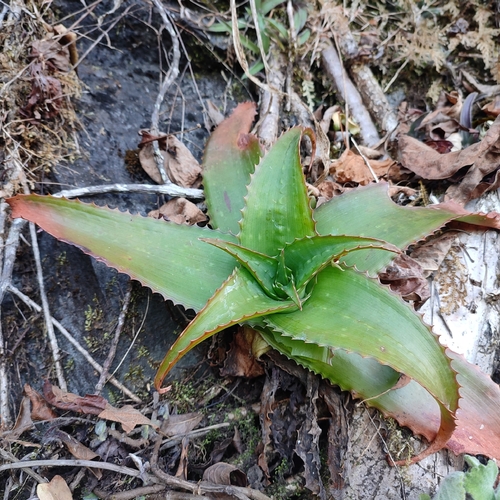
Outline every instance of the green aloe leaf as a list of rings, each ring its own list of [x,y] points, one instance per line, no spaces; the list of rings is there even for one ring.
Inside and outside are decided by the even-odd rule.
[[[257,167],[248,189],[239,238],[242,245],[256,251],[273,257],[277,256],[286,244],[292,242],[296,239],[315,235],[311,211],[299,155],[299,145],[304,131],[300,128],[293,128],[280,138]]]
[[[259,284],[245,268],[237,268],[183,332],[170,349],[159,367],[155,380],[155,387],[159,388],[173,365],[190,350],[204,340],[227,327],[269,314],[287,310],[296,309],[295,303],[291,301],[275,300],[265,294]]]
[[[392,244],[401,249],[405,249],[408,245],[428,236],[449,222],[453,220],[495,228],[500,228],[499,218],[489,215],[471,214],[454,202],[449,202],[428,207],[403,207],[393,203],[388,194],[388,183],[378,183],[359,188],[332,199],[315,210],[316,230],[320,235],[335,234],[355,234],[360,236],[377,238]],[[355,265],[359,270],[376,273],[386,267],[393,258],[391,254],[378,250],[365,250],[347,256],[342,260],[349,266]]]
[[[318,236],[308,237],[297,240],[290,244],[285,246],[283,250],[284,263],[287,268],[290,269],[295,279],[295,285],[299,291],[326,266],[331,263],[335,263],[342,257],[350,252],[376,248],[394,253],[399,253],[399,249],[380,240],[372,238],[365,238],[354,236],[330,236]]]
[[[257,138],[249,133],[255,113],[255,104],[248,102],[237,106],[230,117],[222,122],[215,130],[208,141],[203,160],[203,183],[211,227],[226,232],[230,232],[236,235],[240,229],[239,224],[250,177],[261,157],[261,149]]]
[[[276,299],[278,298],[275,292],[274,285],[279,261],[275,258],[267,256],[236,244],[227,241],[215,239],[204,239],[204,241],[224,250],[234,257],[239,263],[247,269],[258,282],[268,295]]]
[[[302,310],[281,315],[268,315],[264,320],[266,325],[282,335],[329,348],[340,348],[374,358],[380,363],[385,364],[415,380],[432,394],[440,406],[441,426],[436,438],[425,454],[433,452],[449,440],[455,427],[453,416],[458,407],[459,394],[455,371],[451,368],[450,361],[445,354],[445,349],[409,306],[377,282],[354,270],[331,267],[324,270],[318,275],[318,281],[308,301],[304,303]],[[419,362],[415,362],[415,352],[419,352]]]
[[[235,242],[235,237],[195,226],[179,225],[83,203],[48,196],[28,195],[11,199],[12,215],[34,221],[47,232],[60,240],[72,243],[99,260],[139,281],[170,300],[196,310],[201,309],[216,290],[226,279],[236,265],[235,259],[225,252],[202,241],[203,237],[215,236]]]
[[[450,367],[450,362],[444,354],[445,349],[409,306],[387,288],[351,269],[341,269],[333,267],[323,270],[318,276],[318,280],[310,298],[303,306],[303,310],[283,315],[274,315],[266,317],[265,322],[283,335],[304,341],[333,348],[340,348],[355,352],[363,356],[369,356],[418,381],[442,402],[446,402],[453,411],[456,407],[458,396],[455,373]],[[420,353],[421,359],[419,363],[415,362],[415,352]]]

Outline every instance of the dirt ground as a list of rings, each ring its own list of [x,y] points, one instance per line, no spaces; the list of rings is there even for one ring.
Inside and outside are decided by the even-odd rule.
[[[82,396],[94,394],[101,374],[88,359],[89,354],[102,368],[113,345],[117,348],[108,370],[121,385],[108,383],[97,391],[116,409],[129,404],[153,421],[171,415],[172,427],[160,435],[145,424],[126,434],[117,422],[97,418],[98,413],[57,406],[36,421],[28,406],[36,401],[33,390],[47,397],[51,384],[60,385],[43,313],[28,302],[43,303],[28,224],[21,228],[11,276],[2,289],[2,388],[8,399],[2,407],[0,442],[0,488],[4,499],[51,498],[36,491],[36,484],[61,476],[75,498],[238,498],[242,499],[377,498],[418,498],[419,493],[433,494],[441,478],[419,482],[403,468],[392,469],[384,460],[389,444],[395,440],[407,451],[419,445],[409,432],[364,406],[360,407],[346,394],[273,351],[255,363],[251,379],[232,373],[227,353],[238,349],[234,328],[198,346],[179,362],[169,376],[170,392],[160,398],[150,383],[165,352],[194,315],[68,245],[39,230],[36,235],[49,312],[75,341],[71,341],[56,328],[67,392]],[[161,80],[172,63],[172,44],[154,1],[13,1],[1,5],[0,40],[2,44],[0,83],[2,137],[0,141],[2,197],[28,191],[51,195],[61,190],[108,184],[155,184],[141,167],[138,155],[139,130],[150,129]],[[385,111],[371,110],[376,132],[391,152],[392,119],[437,108],[443,91],[468,95],[475,87],[461,70],[483,85],[480,94],[500,83],[497,39],[499,2],[480,7],[484,18],[479,17],[476,2],[436,2],[418,7],[411,2],[397,1],[393,5],[377,4],[370,10],[353,1],[346,14],[358,45],[358,63],[370,65],[388,100]],[[178,75],[166,93],[160,108],[158,131],[176,134],[199,161],[215,121],[212,105],[225,117],[242,100],[264,101],[267,95],[243,74],[226,35],[201,29],[214,21],[211,10],[229,11],[226,3],[163,4],[182,41]],[[296,42],[295,62],[270,55],[269,82],[273,77],[314,111],[345,103],[335,88],[315,41],[319,31],[334,23],[328,3],[319,2],[297,35],[312,30],[303,46]],[[64,98],[41,96],[32,89],[37,76],[26,67],[35,59],[32,42],[51,38],[50,27],[61,24],[76,35],[77,71],[44,66],[45,76],[61,78]],[[167,196],[156,193],[117,192],[78,196],[82,200],[145,215],[163,204]],[[322,118],[280,101],[274,132],[260,122],[258,132],[264,145],[293,124],[311,125]],[[412,189],[430,193],[439,182],[422,183],[409,175],[399,181]],[[87,469],[61,461],[94,459],[116,467]],[[22,459],[45,461],[36,469],[1,468]],[[156,484],[143,480],[151,465],[160,470]],[[359,449],[352,434],[357,429],[371,449]],[[367,146],[374,147],[367,127],[356,137]],[[331,129],[332,146],[328,153],[338,157],[342,150]],[[7,217],[1,227],[4,242],[14,227]],[[446,458],[450,472],[463,464],[450,453]],[[361,183],[350,179],[328,187],[332,190]],[[270,41],[276,52],[289,50],[283,40],[274,41]],[[500,108],[492,93],[480,102]],[[361,476],[352,473],[363,460],[367,464]],[[433,23],[441,23],[440,39],[433,36]],[[260,58],[254,52],[246,51],[251,64]],[[470,37],[452,46],[450,41],[461,35]],[[346,58],[345,37],[337,43]],[[196,485],[204,478],[205,490]]]

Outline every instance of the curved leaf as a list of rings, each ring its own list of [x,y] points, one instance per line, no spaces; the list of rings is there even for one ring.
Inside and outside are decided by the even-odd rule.
[[[8,200],[13,210],[13,217],[21,217],[37,224],[56,238],[79,247],[86,253],[139,281],[170,300],[196,310],[201,309],[236,266],[236,260],[225,252],[199,239],[211,235],[234,242],[235,237],[195,226],[179,225],[83,203],[48,196],[28,195],[19,195]]]
[[[257,138],[249,133],[256,112],[254,103],[248,102],[237,106],[232,115],[221,123],[212,134],[207,144],[203,159],[203,179],[204,191],[210,217],[211,226],[224,232],[238,233],[240,229],[239,224],[250,177],[261,157],[261,149]]]
[[[285,244],[292,242],[296,239],[315,235],[314,225],[299,155],[299,146],[303,132],[302,128],[293,128],[287,132],[279,139],[257,167],[248,188],[239,237],[241,245],[269,256],[274,257],[278,255]]]
[[[369,248],[370,249],[376,248],[395,253],[399,253],[398,248],[392,245],[387,244],[383,241],[372,238],[365,238],[354,236],[339,236],[330,235],[326,236],[318,236],[308,237],[297,240],[286,246],[283,251],[284,263],[291,271],[295,279],[295,286],[299,291],[327,265],[332,262],[335,262],[345,255],[353,251],[358,251]]]
[[[296,309],[296,305],[291,301],[276,301],[264,293],[260,286],[246,269],[240,267],[235,270],[177,339],[168,352],[162,362],[155,377],[155,388],[161,392],[160,387],[165,377],[176,362],[190,350],[204,340],[227,327],[268,314],[286,310]]]
[[[234,257],[239,263],[249,271],[269,296],[278,299],[274,287],[274,280],[276,275],[278,264],[278,260],[272,257],[267,256],[236,244],[227,241],[215,239],[203,239],[208,243],[224,250]]]
[[[332,348],[342,348],[374,359],[415,380],[432,394],[441,408],[441,427],[434,441],[424,454],[429,454],[445,444],[450,438],[455,426],[453,416],[458,406],[458,386],[455,373],[445,353],[445,349],[409,306],[398,297],[374,281],[351,269],[342,270],[333,267],[323,270],[318,276],[318,281],[309,299],[303,306],[303,310],[281,315],[268,315],[264,320],[265,324],[282,334],[302,341]],[[418,361],[414,360],[418,352]]]
[[[487,227],[500,228],[500,219],[498,214],[471,214],[455,203],[451,202],[425,207],[403,207],[395,204],[388,195],[388,183],[378,183],[355,189],[332,199],[315,210],[313,216],[316,221],[316,230],[320,235],[335,234],[355,234],[360,236],[377,238],[388,242],[402,249],[434,232],[448,222],[456,220]],[[377,273],[389,264],[394,256],[379,250],[364,250],[341,259],[349,266],[356,265],[357,269],[373,273]]]

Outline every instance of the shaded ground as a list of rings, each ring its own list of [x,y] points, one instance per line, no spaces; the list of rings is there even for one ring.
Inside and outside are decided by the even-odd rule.
[[[142,402],[135,406],[152,419],[170,412],[175,414],[196,413],[165,436],[163,442],[144,429],[126,436],[101,419],[99,428],[94,416],[77,417],[75,413],[60,412],[57,420],[37,423],[27,433],[3,438],[1,459],[6,463],[32,453],[31,458],[51,460],[84,456],[68,451],[68,434],[95,452],[101,460],[131,468],[138,466],[129,454],[133,452],[141,463],[157,461],[160,469],[183,480],[198,481],[209,466],[224,461],[244,472],[250,487],[274,498],[311,498],[311,491],[325,498],[357,498],[362,488],[345,482],[355,446],[347,434],[348,421],[353,428],[360,414],[349,397],[275,353],[263,358],[260,375],[252,379],[220,374],[228,348],[234,350],[234,330],[200,346],[178,364],[169,378],[173,390],[159,401],[153,397],[151,382],[158,364],[167,349],[192,316],[110,269],[42,232],[38,237],[50,312],[101,365],[105,362],[124,300],[131,294],[113,368],[126,356],[115,376]],[[112,183],[151,183],[137,159],[138,130],[151,128],[151,115],[158,92],[160,67],[166,67],[165,58],[171,43],[164,33],[159,44],[155,33],[160,21],[153,6],[131,1],[106,18],[106,24],[120,19],[78,65],[82,97],[73,100],[76,113],[77,142],[70,126],[68,135],[75,145],[68,149],[74,161],[58,161],[37,171],[34,155],[21,155],[33,191],[47,194],[67,188]],[[207,137],[207,98],[224,114],[242,101],[258,95],[252,84],[250,92],[189,35],[194,23],[179,20],[178,7],[170,6],[188,44],[187,52],[193,61],[191,76],[185,55],[181,58],[180,75],[166,94],[159,123],[160,131],[176,133],[199,160]],[[2,305],[2,330],[7,348],[3,355],[8,364],[10,415],[2,415],[5,430],[15,421],[25,383],[42,393],[44,379],[57,382],[50,347],[44,336],[45,326],[42,314],[32,312],[15,294],[6,293]],[[418,64],[418,52],[405,52],[404,39],[373,63],[378,78],[389,81],[382,63],[395,51],[401,50],[401,64],[408,60],[408,72],[402,70],[393,97],[399,104],[405,89],[409,107],[425,107],[442,89],[454,90],[455,60],[448,61],[453,70],[426,73]],[[133,489],[131,498],[154,492],[140,490],[143,482],[106,470],[101,477],[72,468],[57,467],[40,470],[49,479],[59,473],[73,489],[75,499],[92,493],[100,497]],[[363,418],[374,418],[371,429],[359,431],[370,435],[376,447],[373,469],[373,498],[416,498],[420,485],[405,484],[404,471],[400,474],[398,490],[382,490],[383,439],[398,434],[400,443],[412,440],[376,414],[365,409]],[[79,395],[93,394],[99,377],[97,372],[67,340],[58,334],[68,391]],[[25,227],[15,263],[12,285],[40,303],[36,272]],[[336,102],[336,95],[315,68],[301,63],[292,72],[298,81],[314,81],[312,89],[302,85],[302,100],[325,109]],[[164,198],[161,194],[111,194],[80,198],[87,201],[144,214],[162,205]],[[6,498],[33,498],[33,480],[13,472],[0,472],[0,491],[6,491]],[[109,383],[102,394],[115,406],[135,402]],[[62,2],[53,6],[59,18],[83,9],[80,2]],[[376,50],[375,35],[369,30],[362,39],[367,57]],[[301,121],[300,114],[291,112],[278,121],[279,130]],[[77,23],[78,34],[87,33],[98,21],[91,16]],[[111,9],[110,2],[99,2],[93,14],[101,16]],[[84,55],[92,42],[82,37],[78,41],[78,54]],[[41,121],[48,126],[63,127],[57,116]],[[29,92],[25,85],[17,99],[19,108]],[[12,141],[27,146],[25,131]],[[240,498],[260,498],[242,489]],[[246,487],[246,479],[235,478],[233,484]],[[195,429],[203,429],[198,436],[182,437]],[[483,64],[476,73],[491,76]],[[429,90],[438,79],[441,83],[431,96]],[[5,153],[14,144],[4,137]],[[214,48],[220,58],[227,57],[223,50]],[[439,50],[430,51],[435,60],[440,58]],[[63,22],[69,27],[77,14]],[[401,65],[390,66],[393,76]],[[40,143],[33,143],[34,151],[41,151]],[[189,498],[199,498],[194,487]],[[415,73],[422,88],[414,86]],[[468,9],[460,12],[472,20]],[[360,182],[347,180],[347,186]],[[230,51],[228,62],[235,60]]]

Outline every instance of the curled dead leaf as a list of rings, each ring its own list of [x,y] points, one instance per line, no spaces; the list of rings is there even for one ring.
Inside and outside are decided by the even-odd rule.
[[[247,486],[248,482],[246,474],[233,465],[223,462],[219,462],[209,467],[204,471],[203,478],[204,481],[208,481],[215,484],[230,485],[245,487]]]
[[[91,460],[98,457],[99,455],[95,453],[76,439],[67,433],[60,430],[57,430],[55,434],[57,438],[61,440],[65,444],[69,451],[76,459],[87,460]]]
[[[25,383],[24,390],[24,394],[30,399],[32,407],[31,412],[31,418],[34,420],[52,420],[57,418],[57,414],[49,407],[45,399],[36,391],[29,385]]]
[[[183,187],[190,188],[196,188],[200,186],[201,182],[201,168],[198,162],[194,157],[186,146],[173,135],[169,135],[161,133],[157,136],[153,136],[148,130],[141,130],[139,133],[142,137],[139,147],[139,159],[142,167],[149,176],[158,184],[163,184],[162,178],[157,166],[154,154],[153,142],[158,141],[159,148],[162,153],[164,160],[163,164],[169,179],[174,183]]]
[[[262,365],[254,354],[254,350],[253,345],[263,339],[257,332],[248,326],[238,327],[238,332],[235,334],[221,372],[222,376],[238,376],[250,378],[254,378],[264,374],[264,369]]]
[[[43,386],[43,394],[48,403],[57,408],[65,410],[75,411],[80,413],[97,415],[103,411],[106,407],[107,403],[106,399],[101,396],[95,395],[87,395],[83,397],[63,391],[58,387],[51,384],[46,380]]]
[[[389,284],[392,290],[400,295],[407,300],[413,300],[426,301],[430,296],[429,284],[424,276],[423,270],[419,263],[404,253],[394,259],[384,272],[379,274],[381,282],[385,284]]]
[[[158,219],[163,218],[179,224],[193,225],[200,222],[204,222],[208,220],[207,216],[193,203],[183,198],[175,198],[162,205],[158,210],[154,210],[148,213],[148,216]]]

